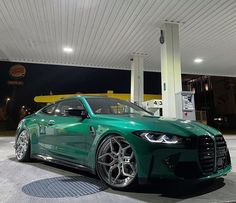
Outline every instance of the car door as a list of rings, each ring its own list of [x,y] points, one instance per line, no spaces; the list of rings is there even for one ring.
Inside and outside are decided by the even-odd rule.
[[[38,133],[38,138],[37,149],[40,155],[48,156],[52,156],[54,152],[57,148],[57,140],[54,139],[55,135],[55,131],[54,127],[55,121],[55,114],[56,104],[52,104],[41,110],[41,111],[37,113]]]
[[[70,161],[81,164],[86,165],[88,153],[87,141],[87,136],[89,136],[89,127],[90,119],[83,119],[80,117],[74,116],[70,116],[67,112],[68,109],[78,109],[84,108],[82,102],[78,99],[68,99],[63,101],[58,102],[55,111],[54,123],[52,127],[54,128],[54,137],[57,147],[56,151],[54,151],[57,156],[64,160]]]

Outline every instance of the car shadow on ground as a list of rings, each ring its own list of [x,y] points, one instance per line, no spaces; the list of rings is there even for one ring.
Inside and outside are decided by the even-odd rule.
[[[169,198],[170,202],[174,202],[186,199],[200,196],[211,192],[216,191],[221,188],[225,186],[224,178],[219,178],[212,181],[197,183],[174,181],[161,180],[150,183],[152,184],[139,185],[131,189],[124,191],[114,190],[105,186],[99,179],[97,176],[85,171],[67,167],[52,163],[35,160],[31,160],[33,161],[29,163],[23,163],[32,166],[37,167],[46,171],[55,173],[61,176],[64,176],[65,180],[58,178],[52,178],[44,179],[40,182],[41,181],[36,181],[27,185],[23,186],[22,191],[26,194],[33,196],[55,198],[61,197],[60,195],[68,197],[78,197],[84,194],[79,187],[82,186],[78,184],[74,184],[76,182],[81,181],[87,184],[86,186],[87,191],[93,182],[93,190],[99,192],[105,190],[105,192],[112,194],[120,195],[143,201],[152,202],[156,202],[158,199],[163,201],[165,198]],[[66,193],[60,194],[56,192],[52,194],[46,193],[31,193],[37,191],[37,187],[41,188],[42,184],[47,184],[49,183],[54,185],[61,190],[63,188],[70,191],[72,190],[70,184],[63,184],[62,186],[61,182],[66,183],[74,183],[73,189],[74,188],[72,193],[64,194]],[[11,156],[8,160],[17,162],[16,158]],[[29,190],[32,186],[33,190]],[[149,200],[153,197],[153,201]],[[90,193],[92,194],[96,192]]]
[[[147,196],[156,194],[159,198],[164,197],[162,198],[167,197],[172,199],[181,200],[200,196],[205,194],[210,193],[224,187],[225,183],[224,182],[224,178],[219,178],[212,181],[207,182],[195,183],[189,183],[191,182],[186,183],[182,181],[175,181],[161,180],[151,183],[152,184],[139,185],[134,188],[127,191],[119,191],[109,190],[110,193],[121,194],[130,197],[145,201]]]
[[[69,176],[67,175],[72,176],[81,175],[87,177],[98,179],[99,179],[97,176],[91,173],[86,171],[73,168],[57,164],[49,162],[39,160],[35,159],[33,159],[29,162],[20,162],[27,165],[34,166],[41,169],[46,170],[46,171],[56,173],[60,175]],[[11,161],[14,161],[19,163],[16,159],[15,157],[11,157],[7,158]]]

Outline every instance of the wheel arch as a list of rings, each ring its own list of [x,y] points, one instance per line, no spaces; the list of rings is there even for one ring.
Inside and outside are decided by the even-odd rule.
[[[124,137],[121,133],[113,132],[115,133],[109,132],[111,133],[108,133],[105,135],[97,142],[95,152],[95,158],[96,160],[96,155],[99,148],[102,142],[107,138],[111,136],[120,136]]]
[[[93,172],[95,175],[96,173],[96,158],[97,152],[99,148],[99,147],[104,140],[108,137],[114,135],[124,136],[122,134],[122,133],[115,131],[110,131],[96,138],[95,136],[95,138],[91,148],[90,152],[88,156],[88,163],[90,163],[89,166]]]

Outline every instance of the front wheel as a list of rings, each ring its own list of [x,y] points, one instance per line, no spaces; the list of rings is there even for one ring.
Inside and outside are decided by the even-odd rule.
[[[101,179],[107,183],[111,187],[117,189],[122,189],[129,188],[135,184],[137,176],[137,169],[135,157],[134,153],[131,147],[127,141],[121,136],[117,135],[113,135],[106,138],[104,140],[100,145],[97,152],[96,163],[96,167],[97,173]]]
[[[15,149],[15,153],[17,160],[22,162],[26,162],[30,160],[30,139],[29,132],[27,130],[23,130],[18,136],[16,142]]]

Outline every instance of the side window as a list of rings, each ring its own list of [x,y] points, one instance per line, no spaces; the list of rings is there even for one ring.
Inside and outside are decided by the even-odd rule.
[[[56,105],[54,104],[52,105],[50,105],[46,107],[41,111],[46,114],[53,115],[54,113],[54,112]]]
[[[58,103],[57,108],[55,110],[56,115],[63,116],[67,116],[66,111],[66,110],[71,109],[82,109],[84,108],[83,105],[80,100],[76,99],[72,99],[70,100],[62,101]]]

